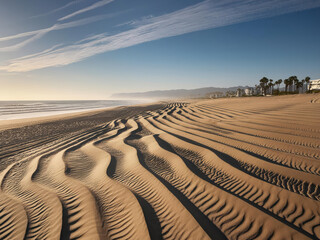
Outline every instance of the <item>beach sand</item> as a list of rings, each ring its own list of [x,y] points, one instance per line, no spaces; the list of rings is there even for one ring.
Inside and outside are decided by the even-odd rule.
[[[124,107],[60,116],[0,123],[0,239],[245,239],[320,239],[320,94],[302,94],[276,97],[256,97],[186,101]]]

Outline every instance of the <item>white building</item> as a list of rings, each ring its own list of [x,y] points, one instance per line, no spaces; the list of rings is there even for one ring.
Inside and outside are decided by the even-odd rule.
[[[320,90],[320,79],[315,79],[317,80],[310,80],[309,85],[309,90]]]
[[[254,95],[253,94],[253,88],[247,88],[245,90],[244,89],[245,95],[250,96]]]
[[[214,99],[215,98],[219,98],[223,97],[224,93],[222,92],[213,92],[208,94],[209,96],[209,98]]]

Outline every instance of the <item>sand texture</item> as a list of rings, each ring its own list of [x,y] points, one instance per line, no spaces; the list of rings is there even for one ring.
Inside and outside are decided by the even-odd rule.
[[[1,147],[0,152],[0,239],[201,239],[320,239],[320,94],[273,97],[257,97],[188,101],[135,107],[121,108],[57,122],[47,122],[7,129],[0,132]]]

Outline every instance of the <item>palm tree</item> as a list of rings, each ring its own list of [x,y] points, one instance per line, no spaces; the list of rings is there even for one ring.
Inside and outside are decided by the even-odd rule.
[[[279,92],[279,80],[276,80],[278,81],[274,81],[276,82],[273,84],[278,86],[277,91],[278,94]]]
[[[265,95],[264,90],[265,86],[264,88],[264,83],[260,83],[259,86],[260,86],[261,94],[264,95]]]
[[[273,93],[273,88],[274,84],[273,83],[273,79],[269,79],[269,84],[268,84],[270,91],[271,96]]]
[[[287,94],[288,87],[290,84],[290,83],[289,79],[285,79],[284,81],[285,87],[285,93]]]
[[[295,85],[296,87],[294,91],[294,92],[299,89],[297,87],[299,84],[299,79],[295,76],[293,76],[294,87]]]
[[[298,81],[297,83],[296,81],[296,88],[299,94],[299,89],[303,87],[303,82],[302,81]]]
[[[300,89],[301,87],[301,93],[303,93],[304,88],[303,90],[304,86],[304,82],[301,81],[299,87]]]
[[[290,84],[289,83],[290,87],[290,91],[293,92],[294,92],[294,87],[297,82],[298,81],[299,81],[297,77],[298,76],[292,76],[288,78],[290,79],[289,80]]]
[[[262,87],[263,91],[263,95],[266,95],[267,86],[268,80],[268,78],[264,77],[260,80],[260,86]]]
[[[305,79],[302,79],[301,84],[302,82],[302,92],[303,94],[304,90]]]
[[[282,82],[282,79],[278,79],[280,80],[276,81],[276,83],[278,87],[278,91],[280,94],[280,90],[279,89]]]
[[[293,79],[292,81],[292,79],[288,79],[289,83],[288,90],[289,93],[292,92]]]
[[[310,77],[308,75],[305,79],[306,85],[306,91],[310,90],[309,89],[308,85],[310,81]]]
[[[255,88],[254,94],[258,95],[258,85],[255,85],[255,87],[254,90]]]
[[[268,82],[268,87],[270,90],[269,94],[270,93],[272,96],[273,92],[273,85],[274,87],[273,81],[271,78],[269,84]]]
[[[289,80],[289,84],[290,88],[289,87],[290,91],[291,92],[294,90],[293,87],[294,82],[295,78],[295,76],[291,76],[287,79]]]
[[[263,89],[261,84],[260,84],[256,85],[257,96],[258,95],[259,95],[263,94]]]

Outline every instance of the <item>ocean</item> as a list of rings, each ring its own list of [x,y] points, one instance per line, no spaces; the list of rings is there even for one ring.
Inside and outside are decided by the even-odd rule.
[[[101,109],[120,106],[124,106],[133,105],[146,102],[139,100],[84,100],[80,101],[0,101],[0,120],[20,119],[27,118],[46,116],[61,114],[67,113],[80,112],[88,110]]]

